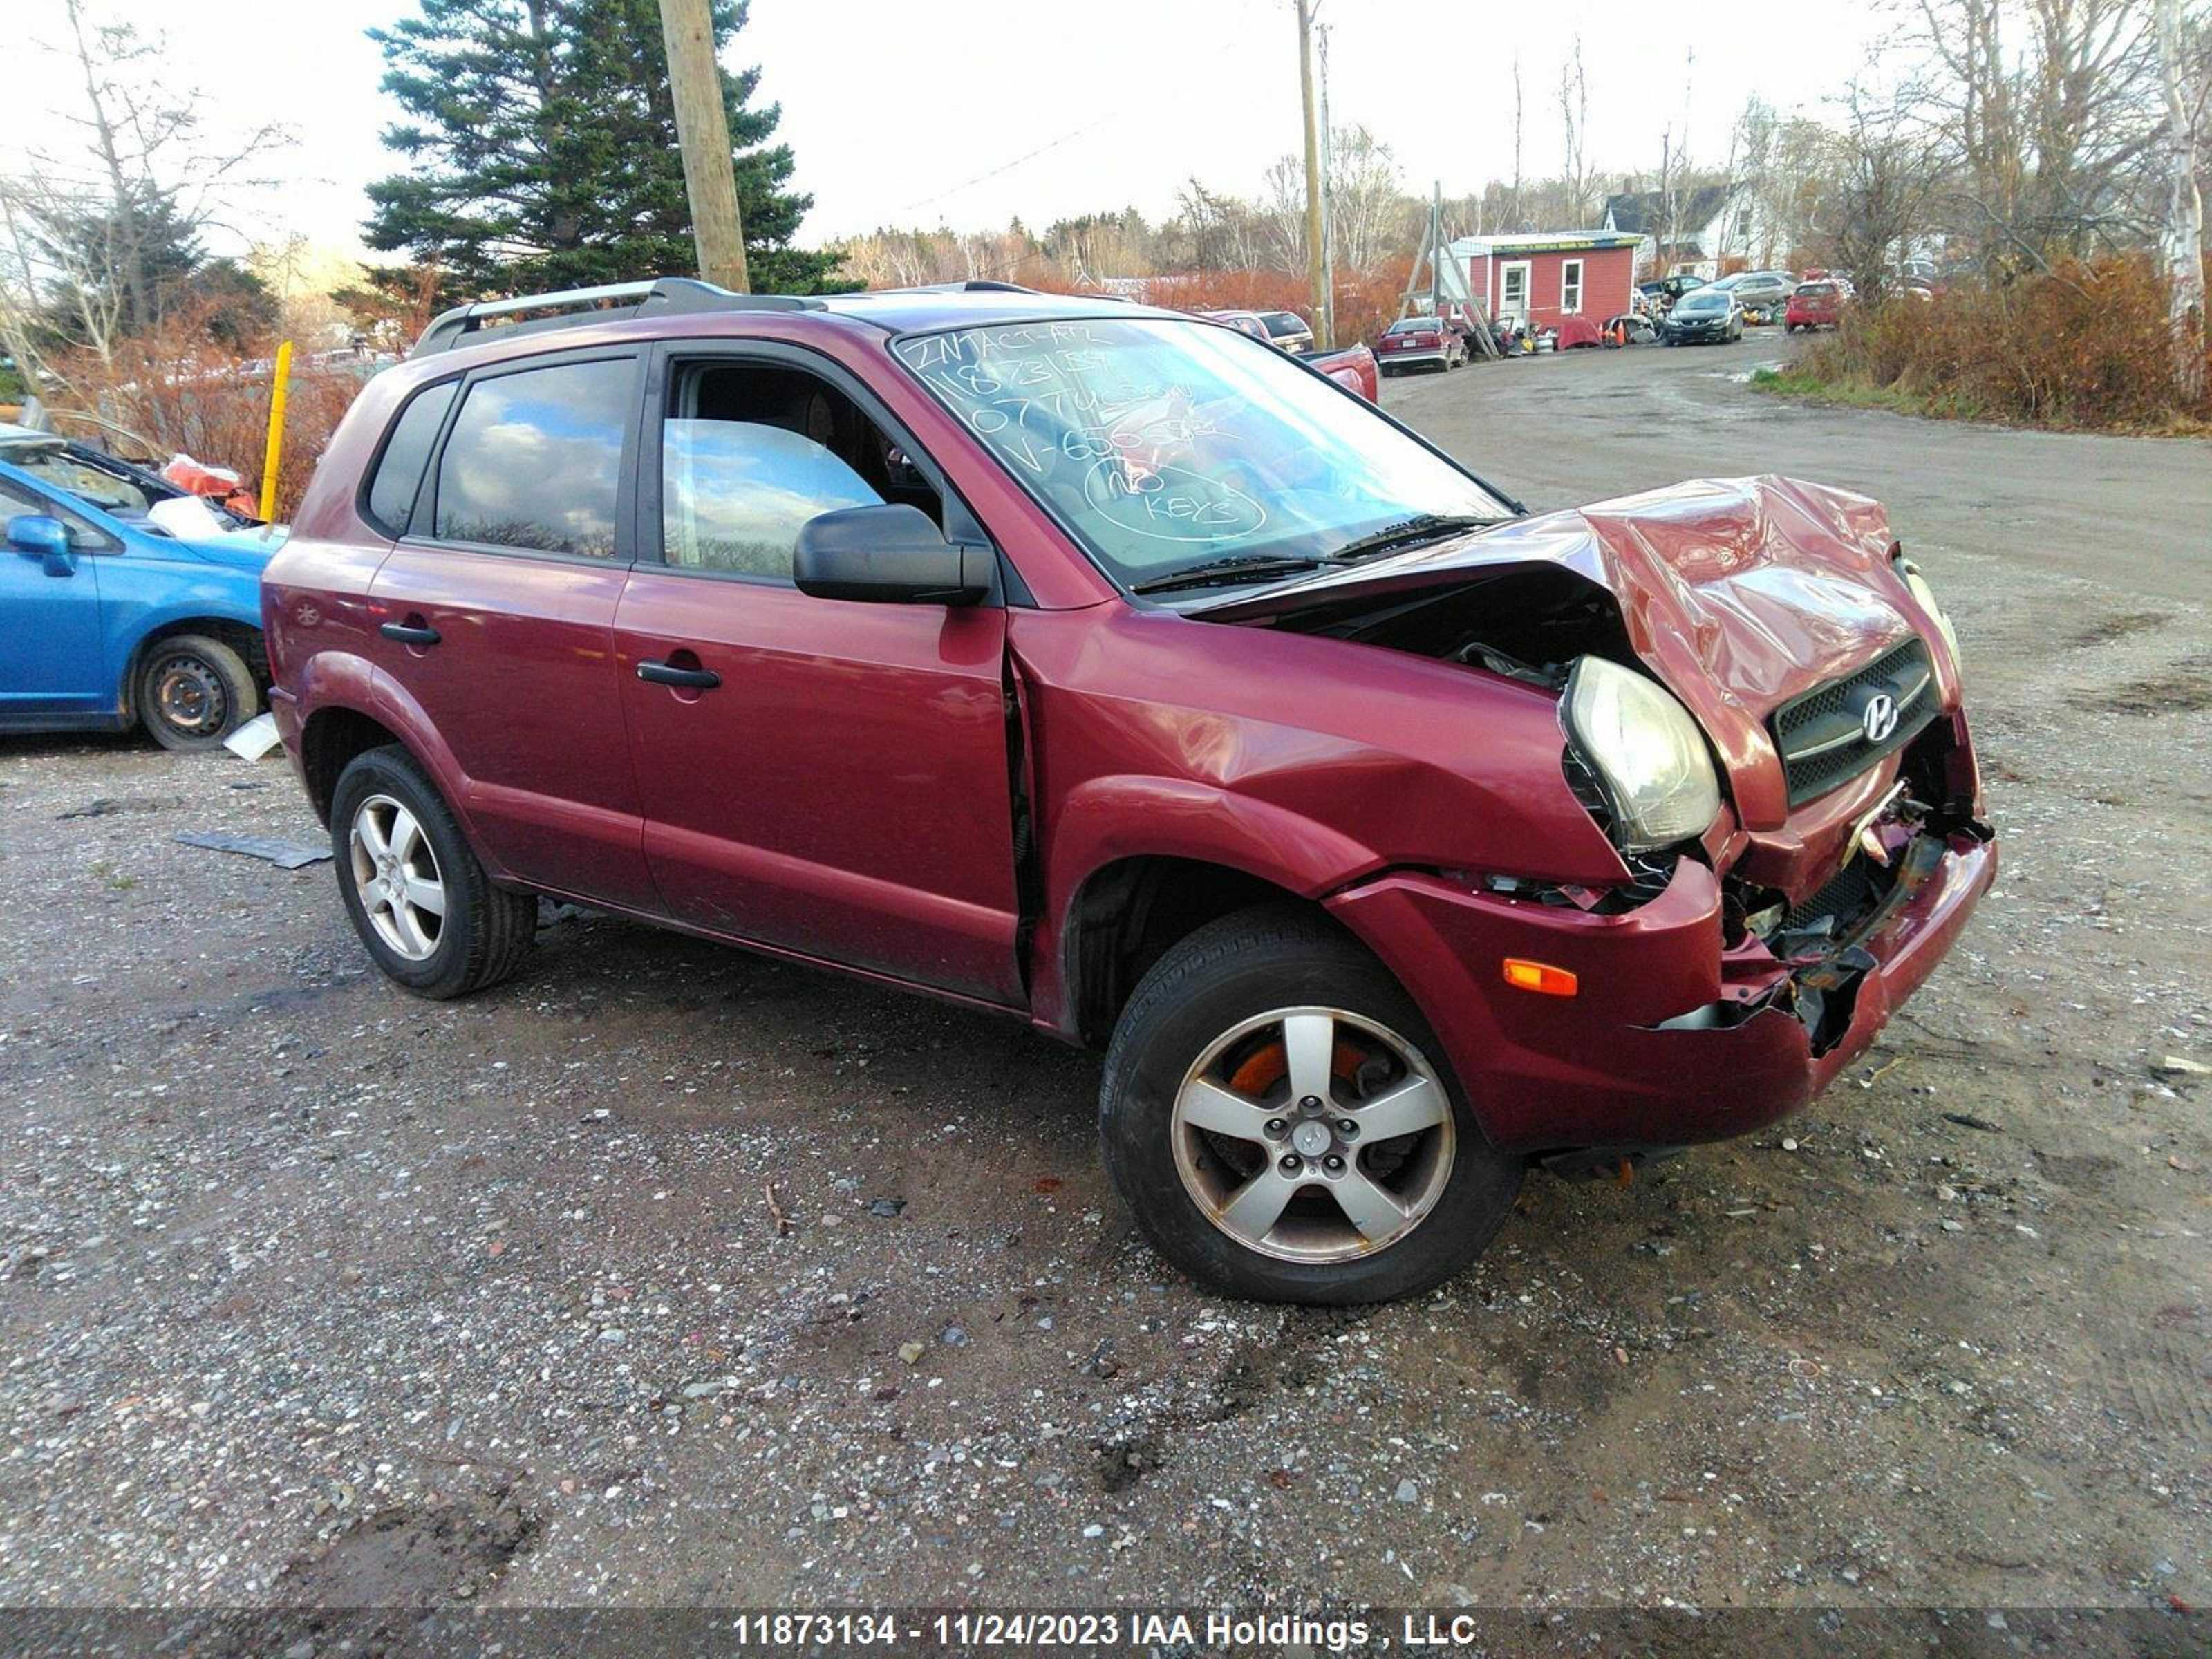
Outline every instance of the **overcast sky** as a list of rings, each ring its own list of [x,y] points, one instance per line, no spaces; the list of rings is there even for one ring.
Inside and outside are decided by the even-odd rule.
[[[1057,217],[1133,204],[1153,217],[1172,210],[1177,186],[1194,173],[1214,189],[1255,195],[1267,166],[1300,143],[1295,20],[1289,0],[758,0],[726,57],[732,67],[762,66],[761,96],[782,104],[781,137],[795,149],[798,186],[816,198],[803,236],[816,243],[885,224],[995,228],[1016,214],[1037,228]],[[1694,161],[1719,166],[1734,117],[1753,90],[1782,110],[1820,113],[1882,27],[1868,6],[1818,7],[1818,40],[1798,35],[1787,7],[1766,14],[1608,0],[1497,8],[1407,0],[1322,0],[1320,20],[1331,26],[1330,116],[1340,127],[1364,122],[1395,153],[1413,190],[1438,179],[1449,195],[1512,173],[1512,57],[1519,52],[1526,102],[1523,169],[1530,177],[1557,169],[1561,147],[1555,84],[1574,33],[1582,33],[1591,103],[1590,159],[1607,169],[1656,167],[1662,128],[1687,118]],[[324,244],[357,237],[366,182],[392,169],[377,135],[396,112],[378,90],[382,58],[364,30],[414,9],[403,0],[90,0],[95,9],[167,38],[179,82],[210,89],[218,118],[275,119],[292,128],[295,145],[264,168],[283,187],[235,202],[231,216],[259,240],[295,232]],[[52,60],[42,71],[10,76],[10,133],[70,106],[70,66]],[[63,37],[62,0],[5,0],[10,36],[55,42]],[[1686,16],[1709,19],[1686,65],[1679,24]]]

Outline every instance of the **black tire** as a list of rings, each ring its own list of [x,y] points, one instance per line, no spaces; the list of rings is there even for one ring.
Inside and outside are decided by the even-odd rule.
[[[371,957],[388,978],[411,993],[432,1000],[456,999],[495,984],[514,974],[534,939],[538,907],[535,897],[493,885],[436,787],[407,750],[396,744],[365,751],[345,766],[333,791],[330,823],[338,887],[349,916]],[[362,805],[380,798],[398,803],[412,816],[434,860],[446,906],[433,947],[423,959],[411,960],[388,944],[371,921],[355,866],[353,830]]]
[[[1105,1169],[1146,1238],[1170,1261],[1206,1286],[1247,1299],[1336,1305],[1371,1304],[1419,1294],[1462,1269],[1479,1255],[1511,1212],[1525,1162],[1489,1147],[1429,1025],[1394,977],[1359,945],[1324,919],[1293,908],[1268,906],[1241,912],[1203,927],[1166,952],[1142,980],[1121,1017],[1108,1052],[1099,1104]],[[1327,1264],[1283,1260],[1237,1241],[1202,1211],[1178,1170],[1174,1146],[1175,1098],[1192,1066],[1225,1032],[1271,1010],[1322,1005],[1385,1027],[1416,1046],[1445,1089],[1451,1106],[1454,1154],[1442,1192],[1410,1231],[1370,1254]]]
[[[134,705],[145,728],[162,747],[179,752],[200,752],[220,747],[224,738],[260,712],[260,694],[249,666],[238,652],[219,640],[198,635],[178,634],[158,639],[143,648],[134,688]]]

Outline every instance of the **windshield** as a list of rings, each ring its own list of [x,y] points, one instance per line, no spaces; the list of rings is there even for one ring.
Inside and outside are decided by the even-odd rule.
[[[1677,313],[1723,312],[1728,308],[1729,295],[1724,291],[1709,288],[1686,294],[1676,303]]]
[[[81,459],[60,443],[37,445],[26,443],[0,449],[0,457],[46,484],[80,501],[125,518],[142,518],[154,501],[167,498],[146,489],[119,470],[111,470]]]
[[[1425,515],[1495,522],[1510,510],[1470,477],[1316,374],[1243,336],[1203,324],[1132,318],[966,329],[903,339],[895,348],[904,364],[1125,587],[1219,561],[1320,560],[1389,528]]]
[[[1437,319],[1432,317],[1405,319],[1393,324],[1387,331],[1393,334],[1436,331],[1441,326]]]

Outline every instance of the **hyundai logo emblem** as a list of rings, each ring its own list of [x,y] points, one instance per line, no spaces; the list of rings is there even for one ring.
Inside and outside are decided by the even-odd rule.
[[[1897,727],[1899,715],[1894,698],[1887,693],[1878,693],[1869,699],[1863,710],[1861,721],[1863,732],[1867,742],[1871,744],[1879,744],[1889,738]]]

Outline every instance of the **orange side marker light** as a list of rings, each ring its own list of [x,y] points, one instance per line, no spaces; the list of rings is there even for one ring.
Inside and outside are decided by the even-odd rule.
[[[1506,958],[1502,964],[1505,982],[1517,988],[1541,994],[1562,997],[1575,997],[1578,989],[1578,975],[1566,969],[1526,959]]]

